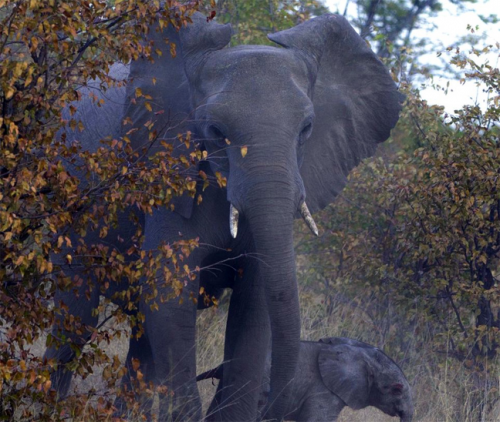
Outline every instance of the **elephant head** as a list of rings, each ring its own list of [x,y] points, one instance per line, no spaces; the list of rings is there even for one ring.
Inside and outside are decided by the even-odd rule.
[[[273,406],[269,414],[282,415],[290,397],[289,387],[299,357],[300,319],[293,245],[293,219],[302,216],[316,235],[317,230],[311,215],[331,202],[345,185],[349,171],[364,158],[373,154],[377,144],[386,140],[398,119],[402,98],[385,67],[344,18],[336,15],[324,15],[285,31],[269,35],[269,39],[284,48],[265,46],[245,46],[225,48],[230,41],[232,31],[230,25],[219,25],[198,13],[192,16],[193,23],[177,33],[170,31],[169,35],[177,45],[178,60],[164,63],[154,71],[155,75],[163,73],[165,77],[153,86],[149,79],[144,79],[154,97],[163,92],[163,100],[173,111],[158,116],[158,120],[177,115],[184,116],[208,155],[208,161],[213,174],[218,172],[227,178],[227,211],[230,220],[228,230],[237,244],[248,237],[259,256],[260,276],[255,288],[263,290],[266,299],[272,338],[271,402]],[[176,199],[175,209],[185,218],[189,218],[195,205],[192,197]],[[132,62],[131,75],[143,76],[150,63]],[[152,35],[161,41],[164,36]]]
[[[394,361],[377,348],[362,342],[346,338],[326,338],[319,341],[334,346],[322,349],[318,357],[319,369],[324,383],[330,391],[339,397],[350,407],[354,409],[361,409],[371,405],[391,416],[399,416],[402,422],[411,422],[414,411],[410,387],[403,373]]]

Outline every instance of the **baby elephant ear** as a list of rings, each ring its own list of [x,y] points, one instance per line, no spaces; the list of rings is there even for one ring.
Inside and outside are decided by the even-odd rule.
[[[377,144],[386,140],[397,121],[404,96],[399,93],[388,71],[366,43],[342,16],[329,14],[316,18],[290,29],[269,35],[269,39],[285,47],[297,50],[306,60],[312,70],[312,79],[316,78],[313,93],[313,100],[315,115],[312,134],[306,144],[304,161],[301,170],[307,197],[307,203],[312,213],[316,212],[332,202],[345,185],[349,171],[363,159],[373,155]]]
[[[336,395],[350,407],[354,409],[361,409],[369,405],[370,392],[374,376],[373,370],[367,362],[367,358],[362,349],[346,345],[340,345],[333,347],[326,347],[318,354],[318,363],[322,380],[327,388]]]

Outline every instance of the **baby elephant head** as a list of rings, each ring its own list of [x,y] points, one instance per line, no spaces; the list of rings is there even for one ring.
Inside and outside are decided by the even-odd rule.
[[[327,338],[319,341],[332,346],[323,348],[318,357],[319,368],[323,381],[327,388],[335,394],[350,407],[354,409],[361,409],[371,405],[391,416],[399,416],[402,422],[410,422],[413,416],[414,408],[411,395],[410,387],[403,373],[396,363],[379,349],[365,343],[345,338]]]

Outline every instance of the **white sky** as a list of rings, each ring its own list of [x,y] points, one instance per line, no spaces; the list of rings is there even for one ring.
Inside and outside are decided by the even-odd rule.
[[[443,6],[443,11],[430,18],[424,26],[413,31],[412,37],[420,39],[427,38],[431,40],[435,47],[427,54],[421,57],[420,62],[439,65],[442,58],[451,58],[451,54],[446,52],[446,48],[460,43],[460,37],[468,35],[467,24],[480,27],[474,35],[484,38],[479,45],[483,46],[500,42],[500,24],[485,24],[478,15],[487,15],[496,14],[500,16],[500,0],[479,0],[477,4],[467,4],[463,10],[446,0],[442,0]],[[432,81],[426,81],[427,87],[421,90],[423,96],[429,103],[443,105],[449,113],[465,104],[477,103],[484,104],[486,97],[473,81],[461,86],[451,75],[447,77],[434,77],[434,83],[444,87],[450,81],[448,94],[437,91],[431,87]],[[324,0],[324,4],[334,12],[338,9],[342,13],[348,3],[347,17],[357,15],[356,5],[351,0]],[[500,63],[497,49],[497,54],[489,54],[483,57],[494,67],[498,67]],[[462,43],[462,52],[470,50]],[[437,58],[437,51],[443,52],[441,59]]]

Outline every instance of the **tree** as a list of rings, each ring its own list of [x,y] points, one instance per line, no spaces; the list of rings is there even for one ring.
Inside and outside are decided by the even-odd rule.
[[[103,419],[109,417],[112,408],[110,399],[101,397],[95,407],[87,407],[86,397],[74,397],[64,405],[56,403],[49,377],[55,362],[44,362],[30,351],[30,346],[54,323],[56,312],[65,315],[62,323],[88,338],[88,347],[74,345],[79,359],[67,365],[83,378],[90,372],[92,364],[103,364],[105,377],[112,383],[126,371],[118,362],[105,354],[100,346],[122,331],[100,327],[94,330],[84,326],[60,305],[49,306],[56,288],[73,289],[81,280],[67,278],[53,262],[53,256],[72,246],[86,267],[86,276],[94,276],[102,290],[125,276],[129,281],[129,288],[122,293],[126,309],[119,308],[112,313],[120,322],[126,319],[124,311],[136,308],[133,297],[140,289],[138,280],[144,278],[153,286],[158,282],[171,283],[181,289],[185,279],[190,279],[190,270],[182,266],[182,258],[196,245],[195,240],[163,246],[159,256],[153,258],[153,252],[140,251],[141,228],[137,225],[137,246],[128,251],[128,258],[104,244],[88,245],[84,242],[85,231],[99,229],[102,237],[117,221],[117,214],[133,207],[147,213],[157,206],[167,206],[174,194],[195,193],[195,183],[185,170],[201,157],[201,152],[193,152],[192,156],[175,158],[168,144],[153,160],[161,160],[164,166],[149,166],[142,158],[144,152],[132,150],[127,139],[106,139],[95,153],[83,151],[77,143],[70,143],[56,133],[65,125],[73,129],[86,130],[75,116],[81,95],[77,88],[92,79],[99,81],[102,91],[121,83],[107,75],[111,65],[118,60],[126,63],[140,55],[154,59],[155,46],[143,44],[142,38],[154,20],[161,26],[173,25],[178,28],[190,22],[190,16],[201,3],[168,1],[163,9],[157,1],[117,0],[113,2],[68,0],[63,2],[52,0],[0,0],[0,202],[0,368],[0,415],[11,419],[15,413],[27,419],[52,420],[67,417],[68,409],[76,414],[87,408],[88,418]],[[175,263],[176,272],[167,280],[154,280],[162,256]],[[81,180],[69,169],[73,166],[86,176]],[[49,337],[48,342],[59,344],[69,339]],[[70,264],[76,257],[67,253],[66,262]],[[141,318],[139,314],[130,324],[139,325]],[[150,142],[156,142],[156,134],[151,129]],[[62,118],[64,109],[68,110],[67,121]],[[175,55],[175,45],[170,45],[171,52]]]
[[[397,333],[389,341],[403,349],[410,333],[421,346],[431,341],[435,354],[454,358],[477,376],[477,395],[486,392],[486,403],[495,401],[496,396],[491,384],[491,371],[499,351],[500,333],[498,282],[497,276],[500,262],[500,214],[498,164],[500,160],[500,107],[500,71],[489,64],[480,65],[457,50],[452,64],[465,74],[463,79],[479,82],[490,95],[489,106],[484,110],[475,105],[462,107],[456,116],[448,116],[441,107],[428,105],[418,94],[408,91],[408,101],[395,136],[415,136],[419,138],[419,148],[409,154],[402,152],[388,160],[381,157],[366,163],[355,171],[347,188],[337,202],[320,219],[325,230],[317,247],[301,240],[302,253],[307,253],[310,264],[305,270],[305,277],[324,279],[328,290],[337,285],[364,305],[374,296],[382,306],[372,313],[382,327],[385,309],[396,306],[399,316],[397,320],[392,316],[388,324],[399,324]],[[473,412],[480,412],[485,404],[476,398],[472,402]],[[500,50],[498,45],[487,49]]]
[[[384,36],[384,41],[399,47],[408,47],[413,43],[412,32],[428,17],[443,10],[443,0],[355,0],[352,2],[355,7],[357,12],[354,23],[358,28],[362,37],[372,41],[380,41],[380,35]],[[378,48],[378,54],[385,57],[389,55],[386,43],[379,43]],[[448,0],[453,4],[464,5],[467,3],[474,3],[478,0]],[[347,0],[344,9],[344,14],[346,13],[351,1]]]
[[[232,39],[233,44],[272,44],[267,38],[267,34],[286,29],[312,17],[327,13],[327,8],[322,4],[321,0],[287,0],[283,1],[275,0],[219,0],[217,3],[217,18],[221,23],[231,22],[236,35]]]

